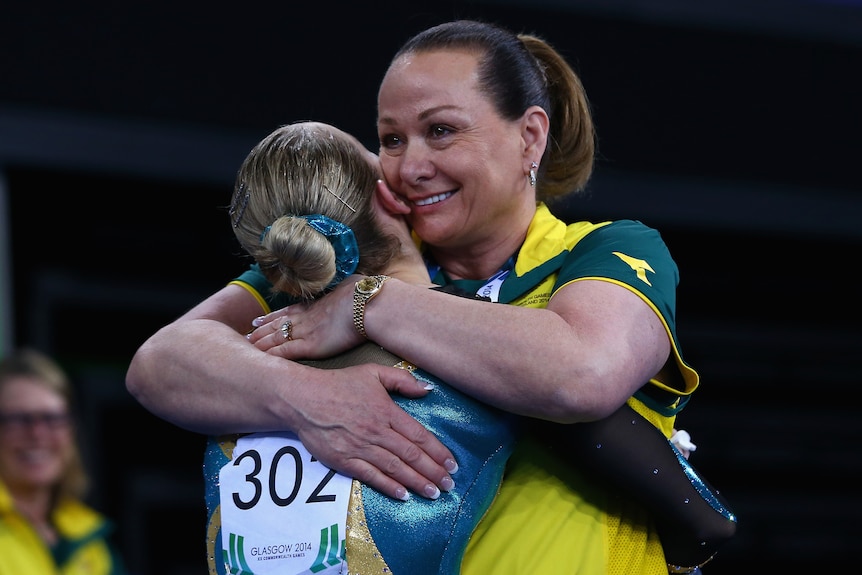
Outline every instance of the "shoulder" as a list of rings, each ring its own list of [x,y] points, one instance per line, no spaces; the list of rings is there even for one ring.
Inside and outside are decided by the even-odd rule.
[[[650,300],[671,300],[679,280],[679,270],[667,247],[658,231],[636,220],[617,220],[593,226],[572,245],[560,272],[558,287],[577,279],[605,279],[626,285],[646,295]]]
[[[620,220],[608,221],[596,224],[581,222],[569,224],[569,230],[582,230],[583,238],[593,242],[614,242],[647,241],[664,245],[659,231],[637,220],[624,219]]]
[[[645,262],[655,268],[663,268],[675,276],[678,272],[676,265],[660,233],[655,229],[635,220],[617,220],[595,226],[571,247],[570,258],[574,260],[599,261],[621,261],[628,265],[634,260]]]
[[[109,528],[110,523],[105,516],[83,502],[75,500],[65,500],[58,505],[54,513],[54,520],[59,531],[68,538],[79,539],[96,532],[102,532]]]

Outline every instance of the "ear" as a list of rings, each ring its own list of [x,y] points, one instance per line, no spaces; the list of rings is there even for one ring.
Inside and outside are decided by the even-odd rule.
[[[522,136],[524,144],[524,150],[526,165],[534,161],[538,163],[543,156],[546,148],[549,135],[549,118],[544,109],[538,106],[531,106],[525,112],[522,118]]]
[[[375,193],[375,197],[385,211],[395,215],[404,215],[409,214],[411,210],[408,204],[400,197],[395,194],[388,186],[384,180],[381,179],[377,181]]]

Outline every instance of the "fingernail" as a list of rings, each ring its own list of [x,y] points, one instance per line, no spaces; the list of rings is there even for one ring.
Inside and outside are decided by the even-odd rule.
[[[400,500],[405,502],[410,500],[410,495],[408,491],[402,487],[398,487],[395,492],[395,497]]]
[[[424,389],[429,391],[435,389],[436,387],[436,385],[432,383],[429,382],[424,385],[423,388]]]
[[[444,466],[449,473],[456,473],[459,469],[457,462],[452,459],[448,459],[444,461]]]
[[[442,490],[446,492],[450,492],[455,486],[454,480],[450,477],[444,477],[441,481],[441,486]]]
[[[263,321],[264,317],[265,316],[259,316],[252,321],[252,325],[255,327],[258,327],[264,323]]]
[[[425,494],[427,498],[434,500],[438,499],[440,495],[440,490],[437,486],[432,484],[427,484],[424,490]]]

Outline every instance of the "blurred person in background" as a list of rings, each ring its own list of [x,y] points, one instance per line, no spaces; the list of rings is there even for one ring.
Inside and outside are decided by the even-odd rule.
[[[32,349],[20,349],[0,358],[0,575],[124,575],[126,571],[117,549],[109,539],[113,531],[112,522],[84,502],[89,482],[79,447],[73,412],[74,394],[69,378],[59,364],[49,356]]]

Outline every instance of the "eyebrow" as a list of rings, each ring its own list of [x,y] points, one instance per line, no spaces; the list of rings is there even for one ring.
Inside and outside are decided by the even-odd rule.
[[[423,111],[418,115],[418,120],[423,121],[437,113],[450,110],[460,110],[458,106],[450,104],[437,106]],[[378,124],[394,125],[396,122],[392,117],[378,117]]]

